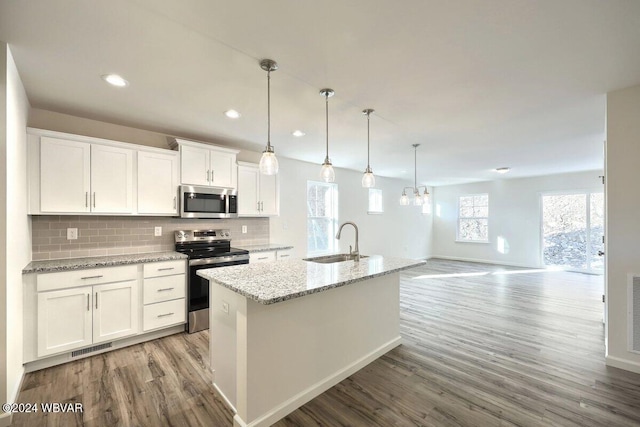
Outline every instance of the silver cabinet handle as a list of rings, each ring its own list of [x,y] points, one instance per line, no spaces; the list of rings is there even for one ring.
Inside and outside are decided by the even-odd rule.
[[[173,270],[176,268],[172,267],[168,267],[166,268],[159,268],[158,271],[164,271]]]
[[[288,254],[284,254],[286,255],[280,255],[280,258],[288,257],[291,255]]]
[[[174,196],[173,201],[173,208],[176,209],[177,205],[177,196]]]
[[[260,211],[260,203],[258,200],[257,205],[257,211]]]
[[[256,259],[261,260],[265,260],[269,258],[267,257],[259,257]]]
[[[171,288],[161,288],[156,291],[159,292],[170,291],[174,289],[174,287],[169,287]]]
[[[164,314],[162,314],[157,316],[157,318],[160,318],[174,315],[174,313],[172,312]]]
[[[88,292],[87,297],[87,311],[90,311],[90,295]]]
[[[96,205],[96,192],[94,192],[93,195],[93,206],[95,209]]]
[[[88,207],[88,192],[85,192],[85,207]]]
[[[101,278],[104,276],[102,275],[97,275],[95,276],[91,276],[81,277],[82,280],[90,279],[94,279]]]
[[[98,292],[96,292],[95,295],[95,300],[96,298],[95,304],[95,308],[98,309]]]
[[[263,201],[259,203],[261,203],[261,211],[264,211],[264,202]]]
[[[210,179],[210,170],[207,170],[207,182],[208,182],[212,181]]]
[[[213,183],[215,179],[214,176],[214,172],[216,171],[212,170],[211,171],[211,183]]]

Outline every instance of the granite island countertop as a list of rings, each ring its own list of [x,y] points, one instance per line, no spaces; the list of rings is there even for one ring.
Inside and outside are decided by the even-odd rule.
[[[45,273],[63,271],[78,270],[90,268],[103,267],[164,261],[187,259],[187,255],[171,251],[166,252],[159,252],[106,256],[61,259],[32,261],[22,270],[22,274],[39,273]]]
[[[393,273],[423,265],[425,261],[414,260],[373,255],[366,258],[362,258],[359,262],[349,261],[325,264],[301,260],[293,260],[232,266],[220,268],[198,270],[197,275],[216,283],[250,299],[266,305],[280,302],[310,294]]]
[[[291,245],[280,244],[274,243],[267,244],[243,245],[236,246],[239,249],[243,249],[249,251],[249,253],[264,252],[271,251],[291,249],[294,247]]]

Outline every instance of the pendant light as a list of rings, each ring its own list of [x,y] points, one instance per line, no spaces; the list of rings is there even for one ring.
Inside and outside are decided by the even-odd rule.
[[[327,88],[320,90],[320,94],[325,97],[326,111],[326,156],[321,169],[320,176],[324,182],[334,182],[335,178],[335,173],[333,169],[332,164],[329,157],[329,143],[328,128],[329,130],[328,121],[328,99],[335,94],[334,90]]]
[[[260,63],[261,68],[267,72],[268,112],[268,131],[267,144],[259,163],[259,168],[261,174],[268,175],[274,175],[278,173],[279,165],[273,149],[270,143],[270,73],[278,69],[278,66],[276,62],[270,59],[263,59]]]
[[[362,178],[362,187],[366,188],[370,188],[375,186],[375,177],[371,169],[370,164],[370,115],[375,111],[372,109],[366,109],[362,111],[367,117],[367,166],[365,170],[364,174]]]
[[[429,203],[429,194],[426,186],[418,186],[417,183],[417,147],[421,144],[412,144],[414,151],[414,187],[407,187],[403,188],[402,194],[400,200],[400,205],[405,206],[409,205],[410,201],[409,197],[406,192],[406,189],[410,189],[413,193],[413,205],[420,206],[426,203]],[[424,187],[424,192],[422,196],[419,189]]]

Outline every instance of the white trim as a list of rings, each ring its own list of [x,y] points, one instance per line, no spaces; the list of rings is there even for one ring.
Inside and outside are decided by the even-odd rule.
[[[234,414],[237,414],[237,410],[234,405],[233,405],[229,399],[222,391],[217,385],[214,380],[212,384],[215,389],[223,399],[224,403],[226,404],[228,408],[232,410]]]
[[[485,264],[500,265],[537,269],[544,268],[539,265],[535,265],[496,260],[489,260],[473,258],[458,257],[441,255],[431,255],[427,260],[434,259],[440,259],[458,261],[472,262]]]
[[[187,140],[179,138],[174,138],[169,141],[169,144],[172,149],[176,149],[181,146],[189,146],[197,148],[204,148],[214,150],[221,152],[226,152],[232,154],[236,154],[240,153],[240,150],[232,149],[230,148],[212,144],[190,140]]]
[[[327,377],[294,396],[248,424],[236,414],[234,417],[234,426],[241,427],[257,427],[270,426],[298,408],[332,387],[399,345],[403,339],[399,336],[386,343],[339,371]]]
[[[640,363],[631,361],[609,355],[605,357],[605,365],[621,369],[640,374]]]

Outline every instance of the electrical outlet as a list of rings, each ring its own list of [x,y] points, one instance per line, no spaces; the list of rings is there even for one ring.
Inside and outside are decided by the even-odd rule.
[[[154,229],[154,236],[159,237],[157,236],[162,236],[162,227],[160,226],[156,226]]]
[[[285,220],[282,224],[283,231],[284,230],[288,230],[288,222],[286,221]]]
[[[247,233],[247,227],[248,226],[244,225],[242,227],[242,233],[245,234]]]
[[[222,302],[222,307],[221,307],[223,312],[228,314],[229,312],[229,304],[225,301]]]
[[[78,238],[78,229],[76,228],[67,228],[67,240],[77,240]]]

